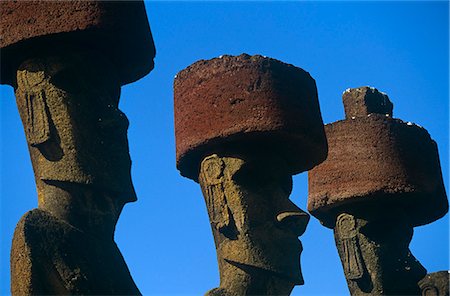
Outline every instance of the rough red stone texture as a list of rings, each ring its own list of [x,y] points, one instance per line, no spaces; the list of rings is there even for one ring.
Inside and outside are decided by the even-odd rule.
[[[352,117],[365,116],[372,113],[393,115],[393,105],[388,96],[384,93],[380,92],[376,89],[372,87],[363,86],[358,88],[348,89],[343,93],[343,101],[346,117],[346,119],[351,119]]]
[[[153,67],[153,59],[155,55],[155,49],[143,1],[22,1],[1,0],[0,5],[0,31],[1,73],[0,84],[14,84],[16,67],[25,59],[54,52],[61,52],[74,49],[93,49],[109,56],[119,69],[121,76],[121,83],[126,84],[134,81],[146,75]]]
[[[200,163],[203,157],[218,150],[248,149],[252,151],[263,151],[279,153],[285,157],[294,174],[310,169],[326,158],[327,146],[318,101],[315,81],[308,73],[301,69],[270,58],[243,54],[239,56],[224,56],[210,60],[200,60],[179,73],[174,80],[174,102],[177,167],[182,175],[197,181]]]
[[[448,203],[443,183],[438,153],[436,144],[425,129],[413,124],[379,114],[372,114],[368,116],[336,122],[325,126],[329,147],[328,159],[309,172],[309,187],[308,210],[328,227],[332,227],[337,214],[352,206],[364,204],[369,208],[371,202],[384,203],[388,206],[398,205],[405,210],[414,226],[427,224],[443,216],[448,210]]]

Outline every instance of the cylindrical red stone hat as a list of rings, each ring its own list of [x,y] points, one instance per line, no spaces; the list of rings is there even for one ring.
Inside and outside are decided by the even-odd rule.
[[[326,226],[333,227],[337,215],[351,207],[365,205],[369,208],[374,203],[403,208],[414,226],[430,223],[446,214],[448,210],[448,202],[442,178],[437,146],[425,129],[412,123],[392,118],[392,104],[386,95],[372,88],[365,87],[345,91],[344,102],[348,119],[325,125],[325,129],[329,147],[328,159],[309,172],[309,185],[308,210]]]
[[[90,50],[96,50],[109,57],[118,68],[122,85],[135,81],[146,75],[152,70],[154,63],[155,49],[143,1],[97,1],[89,0],[67,1],[29,1],[0,1],[0,54],[1,64],[0,83],[14,85],[16,68],[26,59],[51,53],[58,54],[66,51],[79,49]]]
[[[270,153],[278,153],[285,158],[293,174],[308,170],[324,160],[327,153],[327,147],[314,79],[302,69],[273,59],[257,55],[253,56],[243,54],[239,56],[223,56],[210,60],[200,60],[177,74],[174,83],[174,102],[177,167],[182,175],[197,181],[200,163],[205,156],[223,149],[228,150],[245,149],[249,151],[266,151]]]

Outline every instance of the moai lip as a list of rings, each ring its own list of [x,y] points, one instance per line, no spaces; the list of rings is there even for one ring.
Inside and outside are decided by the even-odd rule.
[[[437,146],[425,129],[415,124],[392,118],[392,104],[386,95],[368,87],[346,90],[343,95],[346,114],[346,119],[325,125],[325,129],[329,145],[329,151],[327,160],[309,172],[309,185],[308,210],[328,227],[332,227],[339,211],[356,203],[385,202],[403,207],[411,220],[413,226],[423,225],[434,221],[445,215],[448,210],[448,202],[442,178]],[[375,113],[368,112],[375,109]]]
[[[177,166],[181,174],[200,183],[207,207],[216,247],[220,274],[220,286],[208,292],[208,296],[223,295],[289,295],[294,286],[303,284],[300,261],[302,246],[297,237],[304,233],[310,217],[289,200],[292,187],[292,175],[311,168],[326,159],[327,147],[319,107],[315,82],[308,73],[303,70],[270,58],[243,54],[239,56],[223,56],[210,60],[197,62],[179,73],[174,81],[175,128],[177,151]]]
[[[177,74],[174,83],[176,148],[177,166],[183,176],[197,180],[200,162],[212,148],[227,145],[241,148],[256,149],[265,149],[278,152],[286,158],[293,174],[308,170],[325,159],[327,152],[326,140],[324,136],[322,120],[319,107],[315,82],[307,72],[299,68],[268,58],[257,55],[253,56],[243,54],[239,56],[225,55],[215,59],[199,61]]]
[[[14,1],[7,0],[0,2],[0,45],[0,51],[2,63],[0,79],[0,84],[14,84],[16,68],[26,59],[50,53],[57,54],[66,51],[86,48],[96,50],[109,57],[119,68],[121,85],[138,80],[150,72],[154,65],[155,47],[146,14],[143,1]]]

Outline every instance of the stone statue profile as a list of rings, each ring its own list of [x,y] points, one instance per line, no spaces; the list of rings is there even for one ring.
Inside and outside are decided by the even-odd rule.
[[[348,213],[343,213],[338,216],[334,231],[336,243],[351,295],[419,295],[418,281],[426,274],[426,270],[412,254],[409,248],[413,233],[413,228],[409,223],[405,214],[398,210],[390,210],[390,208],[373,206],[373,208],[383,212],[382,216],[370,214],[360,208]]]
[[[300,255],[303,247],[297,237],[303,234],[309,221],[309,216],[290,201],[289,196],[292,189],[292,178],[282,158],[255,154],[250,155],[220,156],[216,154],[207,157],[202,161],[199,180],[208,210],[214,237],[220,269],[220,287],[211,291],[206,295],[289,295],[294,285],[304,284],[300,266]]]
[[[115,225],[125,204],[137,200],[130,173],[131,165],[127,138],[128,120],[119,107],[121,86],[141,78],[153,68],[154,46],[142,1],[132,2],[71,1],[57,2],[39,1],[31,2],[3,1],[0,5],[0,28],[10,28],[1,34],[0,48],[3,60],[1,81],[14,87],[17,104],[24,128],[34,172],[38,196],[38,208],[27,212],[20,220],[14,233],[11,252],[11,290],[13,295],[141,295],[114,240]]]
[[[428,274],[426,270],[411,253],[409,247],[413,234],[414,227],[430,223],[444,216],[448,211],[448,202],[442,177],[437,146],[425,129],[415,124],[393,118],[393,105],[388,96],[372,87],[361,87],[347,90],[342,94],[346,119],[325,125],[325,130],[329,145],[328,158],[309,172],[309,184],[308,211],[325,226],[334,229],[335,240],[348,286],[351,295],[421,295],[421,288],[418,283]]]
[[[304,283],[300,265],[300,255],[303,249],[298,237],[305,232],[310,217],[289,199],[292,188],[292,175],[310,169],[325,159],[327,148],[318,102],[315,82],[308,73],[301,69],[267,57],[243,55],[237,56],[222,56],[208,61],[200,60],[177,74],[174,84],[175,116],[175,130],[177,145],[177,166],[181,174],[200,183],[205,201],[215,242],[220,278],[220,286],[205,293],[209,296],[264,295],[289,295],[294,287]]]
[[[52,294],[97,293],[140,294],[113,239],[116,223],[125,203],[137,200],[130,174],[131,162],[129,157],[127,136],[128,120],[118,108],[120,89],[117,73],[108,61],[92,53],[77,53],[30,59],[21,64],[18,70],[16,95],[18,107],[25,129],[36,179],[39,207],[25,215],[18,224],[14,236],[12,252],[12,279],[13,293]],[[31,265],[19,253],[28,249],[32,258]],[[23,286],[31,273],[32,277],[29,286]],[[59,236],[59,231],[65,235]]]

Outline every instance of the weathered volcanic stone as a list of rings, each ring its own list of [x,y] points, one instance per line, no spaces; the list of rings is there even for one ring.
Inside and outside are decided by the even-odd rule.
[[[14,85],[16,67],[26,59],[42,55],[58,55],[68,50],[81,49],[97,50],[110,58],[119,70],[121,84],[125,84],[135,81],[149,73],[153,67],[153,59],[155,55],[155,49],[147,18],[143,1],[13,1],[0,1],[0,48],[2,64],[1,68],[0,83]]]
[[[363,86],[365,87],[361,87],[352,89],[348,89],[344,92],[342,97],[346,116],[346,119],[349,119],[353,117],[364,116],[373,113],[393,115],[393,105],[388,96],[384,93],[380,92],[376,89],[372,87]]]
[[[25,214],[19,222],[15,230],[11,258],[11,281],[12,295],[141,295],[130,275],[128,268],[118,248],[113,240],[99,239],[91,234],[82,231],[40,209],[35,209]]]
[[[183,176],[197,181],[200,161],[209,153],[225,148],[227,152],[239,149],[280,153],[287,161],[293,174],[308,170],[326,158],[327,148],[319,106],[315,81],[308,73],[301,69],[270,58],[243,54],[239,56],[223,56],[210,60],[200,60],[179,73],[176,77],[174,83],[175,126],[177,166]]]
[[[449,296],[449,285],[450,281],[449,276],[449,271],[441,271],[437,272],[431,273],[425,276],[419,283],[419,285],[422,291],[422,296]]]
[[[384,114],[370,114],[366,116],[339,121],[325,126],[329,147],[328,159],[309,172],[309,187],[308,210],[328,227],[332,227],[337,215],[344,209],[357,204],[366,204],[369,208],[371,202],[379,203],[386,202],[388,206],[398,205],[405,210],[413,226],[427,224],[443,216],[448,210],[448,202],[442,178],[437,146],[425,129],[414,124],[389,117]]]

